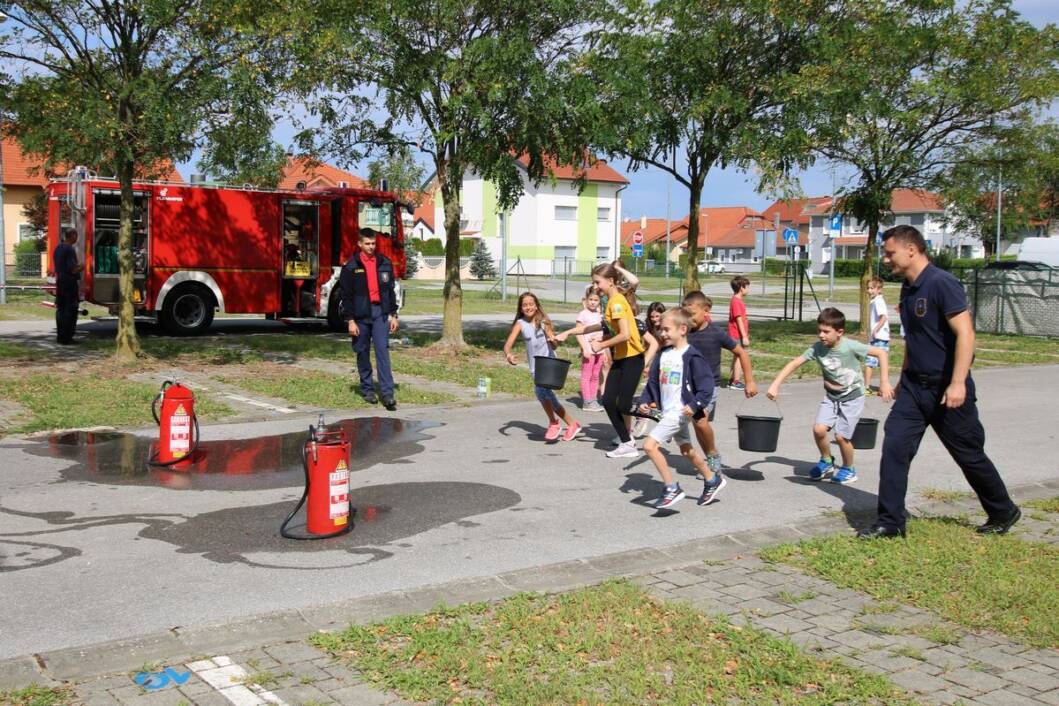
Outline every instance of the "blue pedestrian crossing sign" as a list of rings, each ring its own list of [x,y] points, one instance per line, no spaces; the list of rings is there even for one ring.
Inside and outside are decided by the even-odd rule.
[[[799,234],[797,230],[792,228],[788,228],[783,230],[783,238],[786,243],[795,245],[798,244],[798,240]]]

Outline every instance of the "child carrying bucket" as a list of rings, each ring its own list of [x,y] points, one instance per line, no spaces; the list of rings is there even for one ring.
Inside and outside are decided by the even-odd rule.
[[[529,366],[531,375],[535,375],[535,360],[536,356],[555,358],[553,346],[549,341],[555,337],[552,322],[543,311],[537,296],[530,292],[524,292],[519,296],[516,316],[503,350],[508,364],[517,365],[517,361],[512,352],[517,337],[521,334],[526,346]],[[554,391],[535,384],[535,394],[550,421],[544,436],[546,441],[554,441],[560,437],[561,428],[560,419],[566,424],[566,429],[562,436],[562,441],[570,441],[581,432],[581,424],[570,415],[559,401]]]
[[[660,447],[676,437],[682,455],[690,461],[704,482],[704,489],[699,501],[700,506],[714,501],[727,482],[723,475],[714,473],[692,444],[690,433],[691,420],[694,416],[704,413],[711,401],[714,388],[713,374],[705,358],[686,340],[691,321],[682,309],[672,309],[662,315],[661,332],[668,345],[653,362],[644,392],[640,400],[640,412],[647,413],[652,408],[661,408],[662,415],[642,447],[656,467],[665,485],[662,495],[654,505],[659,509],[667,509],[685,497],[684,492],[673,476]]]
[[[819,406],[813,429],[814,438],[821,455],[820,460],[810,471],[810,480],[819,481],[830,475],[833,483],[848,484],[858,480],[854,464],[854,450],[851,440],[864,408],[865,396],[861,364],[869,354],[878,358],[881,371],[879,395],[886,401],[894,399],[888,373],[888,354],[886,350],[844,338],[845,328],[845,315],[836,308],[827,307],[818,316],[818,341],[784,367],[768,389],[767,396],[774,400],[778,398],[780,388],[785,379],[806,361],[815,360],[820,367],[824,382],[825,398]],[[828,437],[833,428],[842,459],[842,464],[836,471]]]

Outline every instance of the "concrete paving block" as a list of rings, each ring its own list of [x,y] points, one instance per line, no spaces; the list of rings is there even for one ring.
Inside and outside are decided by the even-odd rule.
[[[860,630],[852,629],[830,635],[830,638],[836,642],[861,651],[871,649],[871,646],[877,644],[879,636]]]
[[[364,625],[380,621],[393,616],[406,614],[413,612],[407,607],[404,594],[400,592],[391,592],[299,609],[302,619],[312,627],[306,633],[316,630],[337,631],[346,630],[351,624]]]
[[[236,652],[230,652],[228,656],[236,663],[246,666],[248,670],[259,670],[272,669],[280,664],[265,652],[263,648],[255,648],[248,650],[244,650]]]
[[[440,605],[455,606],[470,603],[496,601],[513,595],[518,592],[495,577],[488,577],[480,579],[470,579],[462,581],[410,590],[403,592],[410,602],[419,605],[425,603],[429,605],[428,610],[433,610]]]
[[[1022,685],[1030,687],[1040,692],[1046,692],[1055,689],[1059,689],[1059,675],[1053,674],[1045,674],[1029,668],[1019,668],[1000,672],[997,676]]]
[[[81,696],[77,702],[81,706],[120,706],[120,702],[108,693],[104,691],[92,693],[86,696]]]
[[[165,689],[159,691],[143,694],[130,698],[121,700],[122,706],[179,706],[187,702],[187,697],[176,689]]]
[[[714,537],[677,543],[662,547],[661,551],[679,561],[717,561],[731,559],[748,550],[747,546],[731,535],[722,535]]]
[[[1009,683],[1008,681],[984,672],[961,667],[943,674],[945,679],[954,683],[982,693],[991,692],[1006,687]]]
[[[705,581],[704,577],[690,572],[678,569],[674,569],[661,572],[657,572],[653,575],[660,580],[665,581],[679,588],[704,583]]]
[[[509,572],[499,575],[499,579],[511,587],[521,591],[552,593],[570,590],[602,582],[608,578],[606,574],[581,561],[570,561],[545,566]]]
[[[1047,692],[1041,693],[1036,696],[1037,699],[1047,704],[1054,706],[1059,706],[1059,689],[1058,689]]]
[[[903,689],[924,694],[931,694],[935,692],[943,691],[950,685],[944,680],[922,672],[917,669],[910,669],[905,671],[901,671],[888,675],[889,679]]]
[[[756,586],[746,583],[742,583],[731,586],[720,587],[719,591],[738,600],[748,600],[760,598],[772,597],[774,593],[771,587],[767,588]]]
[[[361,706],[385,706],[398,700],[397,696],[376,689],[372,686],[367,684],[358,684],[328,693],[327,696],[340,704],[345,704]]]
[[[968,652],[968,657],[983,664],[1003,670],[1014,670],[1019,668],[1028,666],[1030,662],[1024,658],[1006,653],[997,647],[991,647],[977,650],[970,649]],[[1055,686],[1059,686],[1058,682]]]
[[[741,601],[737,606],[742,610],[756,617],[766,617],[787,611],[789,606],[764,598],[755,598],[749,600]]]
[[[318,659],[325,656],[324,652],[303,641],[292,641],[265,646],[263,651],[282,665],[288,666],[296,663]]]
[[[58,680],[75,681],[88,677],[125,671],[138,670],[142,665],[169,660],[168,664],[180,663],[175,659],[193,653],[171,632],[167,631],[129,640],[112,641],[82,648],[72,648],[52,651],[41,654],[49,675]]]
[[[320,702],[327,703],[334,697],[330,697],[314,686],[310,685],[298,685],[272,690],[272,694],[281,699],[289,705],[302,704],[309,702]]]
[[[813,626],[809,623],[789,616],[785,614],[779,614],[754,620],[755,625],[775,632],[781,635],[787,635],[804,632]]]
[[[1035,698],[1026,697],[1015,693],[1007,689],[999,689],[976,698],[972,703],[979,704],[985,706],[1040,706],[1041,702]]]
[[[232,703],[219,692],[211,690],[206,692],[192,694],[188,694],[182,687],[181,691],[185,693],[188,703],[197,706],[232,706]]]

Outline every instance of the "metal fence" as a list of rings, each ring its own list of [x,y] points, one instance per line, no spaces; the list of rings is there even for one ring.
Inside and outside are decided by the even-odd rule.
[[[1054,337],[1059,336],[1059,269],[1044,271],[998,270],[978,269],[965,274],[964,281],[971,306],[976,331],[984,333],[1028,335]]]

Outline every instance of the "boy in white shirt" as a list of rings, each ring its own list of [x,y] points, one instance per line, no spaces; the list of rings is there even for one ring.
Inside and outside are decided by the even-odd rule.
[[[653,360],[646,387],[640,399],[640,413],[647,414],[652,407],[661,409],[661,417],[643,445],[643,450],[653,462],[665,485],[663,493],[654,506],[659,509],[667,509],[686,496],[674,478],[660,447],[676,436],[682,455],[690,461],[706,484],[699,505],[711,504],[726,483],[722,474],[713,472],[692,445],[690,431],[691,420],[694,415],[707,409],[711,402],[714,385],[713,374],[704,357],[686,341],[691,319],[682,309],[671,309],[662,314],[661,335],[668,346]]]
[[[890,342],[890,327],[886,304],[882,294],[883,280],[878,277],[872,277],[867,286],[870,299],[869,346],[888,351]],[[871,386],[873,370],[879,366],[879,360],[876,356],[868,355],[865,360],[865,370],[864,374],[865,386],[865,394],[869,396],[877,394]]]

